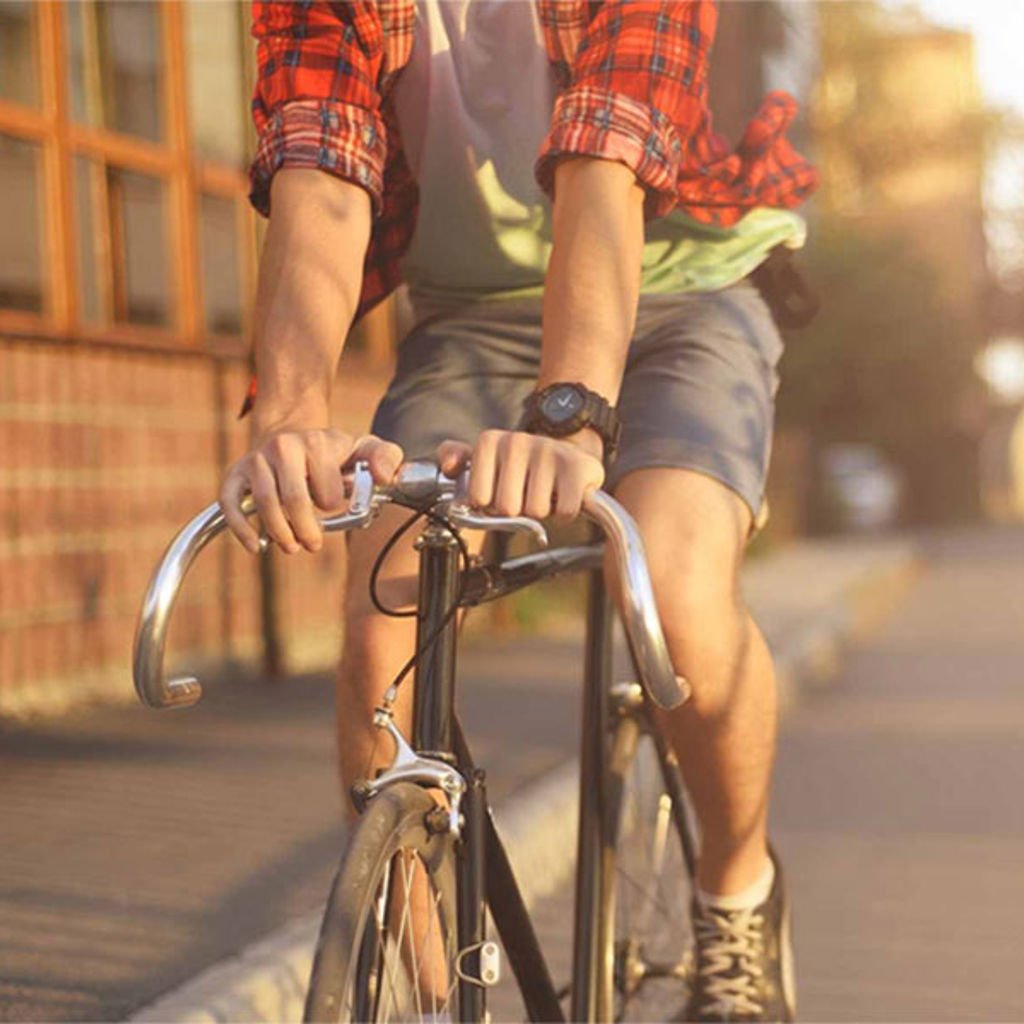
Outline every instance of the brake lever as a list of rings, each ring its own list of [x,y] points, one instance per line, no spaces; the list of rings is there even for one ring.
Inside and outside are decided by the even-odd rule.
[[[513,533],[524,533],[533,537],[540,547],[545,548],[550,544],[546,528],[539,521],[523,516],[503,516],[483,514],[474,509],[468,502],[468,490],[469,470],[463,470],[456,479],[453,497],[445,510],[445,514],[454,524],[465,528]]]
[[[547,547],[549,543],[547,531],[541,523],[527,517],[513,516],[493,516],[479,513],[466,504],[458,502],[452,502],[445,511],[445,515],[453,524],[465,528],[515,533],[526,533],[533,537],[540,547]]]
[[[384,499],[375,490],[373,477],[367,462],[361,461],[356,463],[351,476],[351,487],[348,507],[345,512],[322,518],[320,522],[323,532],[334,532],[365,528],[370,524],[378,507]],[[259,549],[261,553],[268,552],[272,542],[269,536],[264,533],[259,537]],[[250,515],[255,509],[255,503],[248,494],[242,501],[242,511]]]
[[[325,532],[365,528],[371,523],[377,508],[385,499],[375,491],[374,480],[367,461],[360,461],[355,464],[353,471],[351,491],[347,510],[343,513],[323,518],[320,523]]]

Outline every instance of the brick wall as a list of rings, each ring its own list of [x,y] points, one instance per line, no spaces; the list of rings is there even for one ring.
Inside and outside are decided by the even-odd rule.
[[[249,427],[234,418],[247,379],[244,365],[197,356],[0,338],[0,716],[50,710],[91,697],[131,698],[130,651],[137,609],[154,565],[176,530],[214,499],[224,465],[244,451]],[[258,564],[226,537],[204,552],[187,582],[173,620],[169,662],[203,666],[259,662],[262,650]],[[315,658],[309,640],[337,634],[344,543],[334,539],[323,557],[299,559],[277,571],[275,585],[286,655],[306,663]],[[355,361],[346,370],[346,386],[339,390],[339,422],[351,429],[363,429],[386,374]]]

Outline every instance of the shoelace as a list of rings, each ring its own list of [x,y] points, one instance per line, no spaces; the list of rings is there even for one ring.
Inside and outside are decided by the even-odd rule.
[[[725,912],[708,910],[696,917],[695,922],[699,947],[698,970],[705,1000],[700,1008],[701,1014],[728,1019],[741,1015],[758,1016],[764,1011],[758,999],[758,983],[765,973],[759,963],[763,955],[763,917],[752,909]]]

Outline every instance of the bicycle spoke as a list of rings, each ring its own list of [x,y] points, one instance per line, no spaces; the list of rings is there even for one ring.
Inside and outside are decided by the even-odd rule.
[[[659,911],[661,916],[667,920],[672,920],[674,916],[673,910],[663,897],[657,898],[651,895],[648,888],[621,869],[617,869],[617,875],[631,886],[634,891],[642,897],[646,905],[650,905]]]
[[[389,959],[386,955],[385,963],[390,962],[388,995],[390,995],[390,1002],[385,997],[385,1009],[387,1012],[383,1024],[389,1020],[392,1005],[396,1004],[398,987],[396,977],[397,971],[401,969],[400,959],[405,927],[407,920],[407,901],[403,901],[403,905],[397,938],[392,943],[393,950]],[[392,900],[389,900],[388,915],[390,920],[392,909]],[[392,896],[393,898],[394,879],[392,877]],[[396,855],[404,858],[402,852]],[[401,864],[398,870],[402,870]],[[393,951],[397,949],[397,955]],[[400,962],[395,964],[396,959]]]
[[[414,869],[409,868],[415,861],[407,855],[403,857],[402,872],[404,885],[402,930],[403,936],[408,935],[410,949],[414,955],[415,925],[412,912],[412,893]],[[400,941],[398,952],[399,970],[405,969],[408,974],[411,969],[406,966],[405,959],[402,952],[402,941]],[[419,1002],[419,986],[417,978],[413,977],[409,981],[412,986],[414,998]],[[408,994],[404,1001],[407,1006],[409,1001]],[[422,1018],[422,1006],[420,1006],[420,1015]]]
[[[428,950],[432,952],[428,958],[428,963],[436,964],[433,951],[435,941],[434,934],[442,931],[441,910],[441,896],[440,892],[435,891],[434,898],[434,918],[437,928],[431,927],[428,939]],[[436,1018],[438,1012],[437,997],[437,985],[431,985],[431,991],[433,1012]],[[450,1000],[453,989],[449,987],[444,994],[440,1009],[445,1011],[450,1005]],[[449,974],[447,967],[447,949],[442,947],[439,952],[444,958],[445,975]]]
[[[442,894],[433,883],[429,871],[411,851],[401,851],[394,856],[383,879],[372,907],[371,918],[376,929],[373,964],[364,966],[369,976],[362,979],[366,988],[362,1006],[351,992],[346,1004],[351,1017],[360,1014],[380,1024],[388,1024],[393,1020],[431,1020],[450,1010],[455,985],[450,983],[453,973],[448,968],[452,951],[447,941],[440,941],[446,930],[442,912]]]
[[[428,930],[425,947],[425,954],[427,963],[433,965],[434,928],[432,920],[428,920]],[[432,1017],[436,1019],[438,1010],[437,1004],[436,987],[433,983],[430,988],[430,993],[431,1011]],[[437,906],[439,899],[439,894],[435,893],[434,904],[433,908],[436,913]],[[417,964],[417,972],[421,968]]]
[[[615,910],[616,1018],[624,1020],[665,1020],[665,1014],[679,1007],[685,975],[684,969],[689,941],[685,924],[687,903],[686,872],[682,843],[674,826],[676,820],[674,799],[666,787],[657,749],[651,737],[641,736],[632,755],[632,762],[623,778],[615,866]]]
[[[376,1020],[380,1014],[382,994],[386,999],[386,986],[381,983],[386,973],[387,957],[387,944],[390,934],[388,919],[390,896],[394,882],[393,869],[393,862],[389,861],[385,870],[376,907],[378,927],[377,934],[377,950],[375,956],[374,990],[372,996],[372,1019]]]
[[[663,878],[662,874],[667,848],[669,819],[671,814],[671,799],[667,794],[663,793],[659,795],[653,847],[649,876],[652,880],[652,889],[656,889]],[[642,932],[649,921],[649,912],[657,906],[655,899],[651,898],[645,905],[648,909],[648,914],[644,914],[642,918],[638,923],[638,927]]]

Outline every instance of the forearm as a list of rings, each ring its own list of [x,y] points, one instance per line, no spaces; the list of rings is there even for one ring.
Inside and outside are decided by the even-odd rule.
[[[543,343],[538,386],[559,382],[579,382],[614,402],[617,398],[636,315],[644,235],[643,222],[643,191],[628,166],[598,159],[578,158],[561,161],[555,173],[555,198],[553,212],[553,249],[546,278],[543,313]]]
[[[254,411],[256,434],[292,426],[325,428],[328,424],[331,386],[344,341],[355,314],[362,283],[362,270],[371,227],[370,200],[364,189],[316,170],[292,170],[281,171],[274,177],[270,223],[261,260],[255,308],[254,333],[258,393]]]

